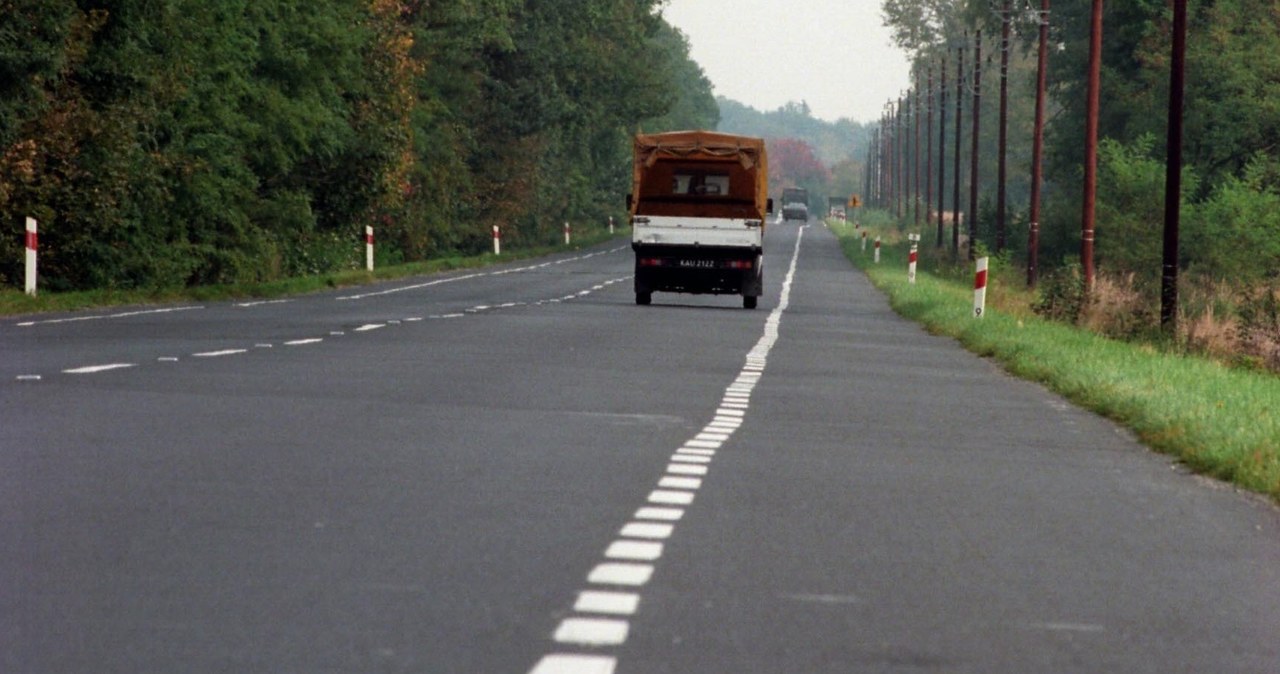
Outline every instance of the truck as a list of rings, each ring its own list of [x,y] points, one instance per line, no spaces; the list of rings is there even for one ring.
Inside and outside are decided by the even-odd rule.
[[[782,200],[782,215],[784,221],[796,220],[802,222],[807,222],[809,217],[808,206],[808,194],[806,189],[797,187],[783,189]]]
[[[635,135],[632,190],[627,199],[635,258],[634,292],[636,305],[650,305],[653,292],[741,294],[744,308],[755,309],[763,289],[763,251],[766,217],[773,207],[768,194],[767,153],[763,139],[700,130]]]
[[[828,197],[828,203],[829,207],[828,212],[829,217],[837,218],[843,220],[847,218],[847,209],[846,200],[841,197]]]

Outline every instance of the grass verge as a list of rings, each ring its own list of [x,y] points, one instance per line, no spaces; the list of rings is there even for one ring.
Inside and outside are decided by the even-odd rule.
[[[1026,293],[1020,288],[1001,288],[996,269],[989,284],[986,316],[980,320],[972,317],[973,282],[946,278],[923,269],[912,286],[907,279],[907,245],[901,234],[889,228],[869,233],[872,240],[878,233],[884,240],[880,265],[872,263],[872,245],[861,251],[861,234],[853,226],[836,222],[831,225],[850,260],[867,274],[874,285],[887,294],[896,312],[923,325],[932,333],[953,337],[971,351],[999,361],[1011,374],[1041,383],[1075,403],[1114,420],[1133,430],[1147,446],[1174,456],[1196,471],[1266,495],[1280,502],[1280,376],[1230,367],[1204,358],[1162,352],[1156,348],[1109,339],[1081,329],[1042,319],[1024,311],[1001,311],[1001,305],[1017,306],[1023,303],[1002,301],[1001,293]]]
[[[455,256],[377,268],[372,272],[362,270],[350,270],[305,277],[289,278],[266,282],[168,289],[104,290],[65,292],[42,292],[34,298],[12,288],[0,289],[0,317],[129,305],[146,305],[192,301],[209,302],[245,299],[267,299],[306,294],[327,290],[454,270],[477,268],[593,246],[613,238],[606,231],[584,236],[571,247],[551,246],[525,249],[505,250],[500,257],[489,253],[473,256]]]

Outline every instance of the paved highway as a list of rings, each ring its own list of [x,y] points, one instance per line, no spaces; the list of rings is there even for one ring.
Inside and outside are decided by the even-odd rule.
[[[821,228],[773,225],[767,238],[766,293],[756,311],[742,310],[740,298],[655,294],[653,307],[635,307],[630,283],[631,253],[617,243],[534,261],[267,303],[188,305],[1,320],[0,336],[0,672],[416,672],[550,674],[949,672],[1280,672],[1280,511],[1266,502],[1188,475],[1111,425],[896,317]]]

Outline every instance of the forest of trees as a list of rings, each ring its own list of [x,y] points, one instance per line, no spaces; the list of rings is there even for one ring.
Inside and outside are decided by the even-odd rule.
[[[719,114],[708,80],[689,58],[687,40],[662,19],[657,0],[0,0],[0,287],[20,284],[23,218],[39,219],[42,289],[155,288],[271,279],[353,266],[364,224],[376,225],[380,258],[393,262],[483,250],[492,224],[502,224],[505,239],[516,245],[552,242],[563,221],[598,223],[620,213],[629,175],[631,133],[716,126]]]
[[[1244,289],[1275,286],[1280,276],[1280,13],[1272,0],[1190,0],[1189,11],[1184,147],[1181,267],[1200,282],[1226,282]],[[1171,4],[1163,0],[1104,4],[1096,251],[1099,270],[1114,275],[1131,275],[1139,289],[1149,291],[1159,283],[1172,19]],[[982,243],[994,252],[1001,16],[1002,2],[990,0],[883,0],[883,12],[899,46],[908,52],[923,82],[930,69],[935,75],[934,97],[944,57],[947,61],[948,113],[954,119],[957,49],[962,48],[971,69],[975,31],[982,29],[982,60],[979,236]],[[1049,15],[1048,119],[1040,258],[1044,263],[1070,266],[1079,250],[1090,2],[1054,2]],[[1039,12],[1040,1],[1016,0],[1010,3],[1013,29],[1009,54],[1008,253],[1019,262],[1026,251]],[[959,210],[967,210],[972,74],[964,82],[963,191]],[[952,157],[953,129],[949,128],[948,164]],[[955,208],[948,196],[946,211]],[[946,184],[953,184],[948,166]]]

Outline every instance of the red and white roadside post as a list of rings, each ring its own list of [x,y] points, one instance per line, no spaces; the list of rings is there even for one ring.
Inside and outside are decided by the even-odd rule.
[[[911,285],[916,283],[918,253],[918,245],[921,238],[919,234],[908,234],[908,239],[910,242],[910,246],[908,262],[908,280]]]
[[[867,245],[867,240],[868,238],[867,233],[864,229],[861,234],[861,251],[865,253]]]
[[[365,247],[366,271],[374,271],[374,231],[372,226],[365,225]]]
[[[498,257],[501,253],[501,247],[500,243],[501,239],[500,227],[496,224],[492,225],[493,247],[494,255]]]
[[[876,236],[874,243],[874,263],[879,264],[880,262],[880,256],[881,240],[880,236]]]
[[[28,216],[25,221],[25,294],[33,296],[37,294],[37,253],[38,243],[37,220]]]
[[[571,229],[570,224],[566,221],[564,224],[564,242],[567,247],[571,244]]]
[[[982,318],[985,310],[985,301],[988,276],[988,257],[983,257],[976,259],[976,268],[974,288],[974,314],[975,318]]]
[[[609,216],[609,231],[611,236],[615,233],[615,229],[614,220],[613,216]]]

